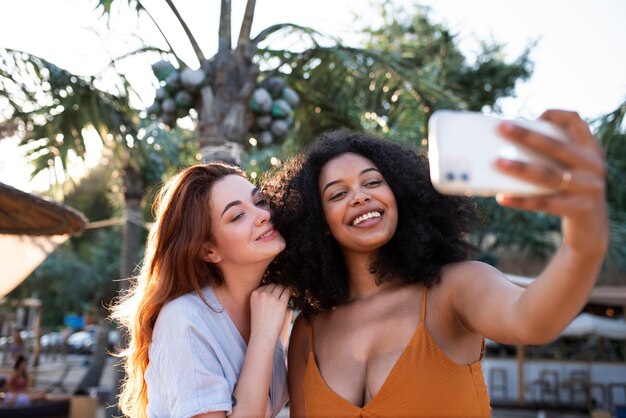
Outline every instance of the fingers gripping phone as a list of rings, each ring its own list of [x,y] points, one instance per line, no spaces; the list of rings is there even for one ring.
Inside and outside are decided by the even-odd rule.
[[[503,193],[525,196],[554,193],[554,189],[538,186],[501,173],[493,166],[497,157],[557,167],[556,163],[532,151],[517,146],[500,135],[496,127],[503,119],[487,116],[477,112],[438,110],[429,118],[429,148],[428,155],[430,166],[430,174],[433,185],[442,194],[490,196]],[[564,133],[547,121],[516,119],[509,122],[554,138],[564,140]]]

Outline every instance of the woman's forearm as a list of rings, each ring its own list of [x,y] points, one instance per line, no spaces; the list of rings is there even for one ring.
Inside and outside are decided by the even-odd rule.
[[[567,245],[562,245],[549,264],[518,300],[519,318],[523,321],[524,339],[529,343],[541,344],[552,341],[582,308],[585,304],[594,285],[605,253],[601,250],[596,254],[581,254]]]
[[[261,335],[251,335],[239,378],[233,395],[235,399],[231,416],[232,418],[245,417],[265,417],[269,393],[276,342],[275,338],[268,337]]]

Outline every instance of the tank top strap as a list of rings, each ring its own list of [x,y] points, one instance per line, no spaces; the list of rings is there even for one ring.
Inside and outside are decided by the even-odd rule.
[[[485,353],[486,347],[486,342],[484,336],[482,339],[481,346],[481,350],[480,354],[479,361],[483,359]]]
[[[422,324],[425,322],[426,308],[426,302],[427,286],[424,285],[422,288],[422,298],[421,305],[420,320],[420,324]]]

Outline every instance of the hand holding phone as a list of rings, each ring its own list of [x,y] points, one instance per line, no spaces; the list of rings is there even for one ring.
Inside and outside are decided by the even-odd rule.
[[[498,125],[504,120],[475,112],[440,110],[433,113],[429,121],[429,157],[431,181],[437,190],[445,194],[491,196],[501,193],[523,196],[541,195],[554,193],[556,189],[532,184],[504,174],[494,167],[496,159],[501,158],[539,164],[560,170],[555,162],[539,154],[516,145],[504,138],[498,131]],[[553,124],[540,120],[515,119],[509,122],[559,140],[566,140],[564,133]]]

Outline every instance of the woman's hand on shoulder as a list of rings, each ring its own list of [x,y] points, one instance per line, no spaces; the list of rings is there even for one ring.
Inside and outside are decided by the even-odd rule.
[[[550,122],[559,127],[567,137],[565,141],[553,138],[507,123],[500,125],[500,132],[511,141],[551,159],[559,165],[556,169],[543,165],[500,159],[497,163],[499,169],[510,175],[535,184],[556,189],[555,194],[531,197],[519,197],[508,195],[498,195],[498,202],[504,206],[533,211],[541,211],[562,217],[562,231],[565,244],[581,254],[604,255],[608,244],[608,219],[605,198],[606,170],[603,150],[596,141],[588,126],[577,113],[559,110],[548,110],[541,115],[540,119]]]
[[[285,318],[288,314],[288,302],[291,295],[291,290],[282,285],[276,284],[269,284],[258,288],[252,292],[250,299],[251,311],[251,337],[269,337],[276,342],[285,322]]]

